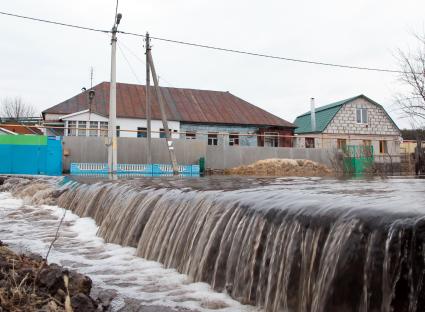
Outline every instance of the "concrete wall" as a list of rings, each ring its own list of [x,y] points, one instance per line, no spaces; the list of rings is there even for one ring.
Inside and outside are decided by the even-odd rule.
[[[256,161],[265,159],[276,158],[302,159],[306,159],[318,162],[330,166],[332,157],[334,157],[336,150],[334,149],[316,149],[294,148],[255,147],[243,146],[208,146],[207,148],[206,167],[213,169],[224,169],[236,167],[242,165],[248,165]]]
[[[230,168],[242,165],[247,165],[259,160],[273,158],[282,158],[307,159],[322,163],[326,165],[330,165],[330,160],[335,153],[334,149],[281,148],[267,147],[231,146],[224,144],[216,146],[208,146],[206,140],[175,140],[174,143],[177,159],[180,164],[196,164],[202,156],[206,158],[206,167],[213,169],[221,169]],[[105,143],[106,138],[98,137],[74,137],[70,136],[63,138],[63,143],[64,155],[69,154],[63,157],[63,167],[65,172],[69,171],[70,163],[75,162],[82,162],[107,163],[107,149]],[[121,138],[118,138],[118,163],[146,163],[146,138]],[[152,139],[152,159],[154,163],[169,163],[169,156],[166,144],[165,139]]]
[[[70,163],[75,162],[86,162],[107,163],[107,148],[105,144],[106,138],[100,137],[77,137],[69,136],[63,138],[63,147],[64,151],[63,162],[63,168],[65,172],[69,171]],[[147,162],[147,153],[146,149],[147,141],[145,138],[125,138],[121,137],[116,139],[118,140],[118,163],[127,163],[142,164]],[[174,143],[177,159],[180,164],[197,164],[200,158],[206,156],[206,142],[195,140],[176,140]],[[168,150],[165,139],[152,139],[152,160],[156,163],[169,163],[169,157]]]

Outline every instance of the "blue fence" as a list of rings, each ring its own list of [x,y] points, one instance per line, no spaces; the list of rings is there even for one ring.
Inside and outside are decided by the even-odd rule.
[[[62,142],[60,137],[26,136],[4,136],[0,141],[0,174],[31,174],[54,175],[62,175]]]
[[[173,175],[173,170],[172,165],[166,164],[154,164],[150,165],[144,164],[117,164],[117,174],[139,174],[148,176],[169,175]],[[70,168],[70,174],[76,174],[80,175],[82,174],[86,175],[95,174],[108,174],[108,165],[104,163],[71,163]],[[200,165],[179,165],[179,174],[185,176],[200,176]]]

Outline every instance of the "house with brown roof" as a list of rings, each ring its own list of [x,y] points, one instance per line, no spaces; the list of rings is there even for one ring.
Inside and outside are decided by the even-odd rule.
[[[291,140],[276,136],[293,136],[295,125],[268,112],[228,92],[162,87],[161,91],[165,100],[165,108],[170,130],[173,138],[207,140],[209,145],[218,145],[222,140],[226,144],[232,145],[263,146],[291,146]],[[96,136],[107,135],[109,108],[109,82],[103,82],[93,87],[96,96],[90,101],[87,90],[42,112],[45,125],[65,127],[61,132],[56,131],[51,134],[69,136]],[[146,87],[142,85],[117,83],[117,135],[124,137],[146,137]],[[159,106],[152,86],[151,95],[151,120],[152,137],[165,137],[164,133]],[[230,133],[226,137],[219,133]]]

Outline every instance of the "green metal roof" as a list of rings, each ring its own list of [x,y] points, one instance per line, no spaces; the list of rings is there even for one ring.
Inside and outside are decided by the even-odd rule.
[[[343,105],[356,99],[362,97],[374,104],[377,105],[383,109],[381,105],[375,102],[362,94],[360,95],[343,100],[323,106],[316,108],[315,112],[316,120],[316,130],[312,132],[311,123],[311,112],[307,112],[297,117],[294,123],[297,127],[295,130],[295,134],[314,133],[319,133],[323,132],[341,108]],[[388,118],[394,125],[398,130],[397,126],[387,113]]]

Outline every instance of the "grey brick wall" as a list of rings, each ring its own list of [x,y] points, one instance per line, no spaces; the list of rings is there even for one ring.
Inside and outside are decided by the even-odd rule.
[[[180,128],[180,132],[192,131],[197,133],[196,138],[198,139],[207,141],[208,134],[200,134],[203,133],[215,132],[222,133],[229,133],[250,134],[254,134],[258,132],[258,128],[256,127],[245,126],[223,125],[194,124],[188,123],[181,123]],[[247,136],[239,136],[239,141],[241,146],[257,146],[257,136]],[[226,136],[218,135],[219,144],[222,144],[224,140],[227,145],[228,136]],[[181,134],[181,138],[183,138],[185,134]]]
[[[324,131],[324,133],[333,134],[355,134],[378,135],[400,135],[398,130],[387,116],[384,110],[380,107],[362,98],[359,98],[343,106]],[[356,120],[356,108],[367,108],[368,122],[367,124],[359,124]]]

